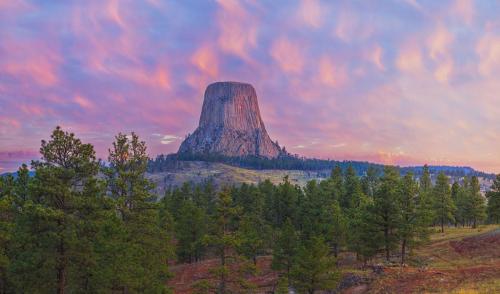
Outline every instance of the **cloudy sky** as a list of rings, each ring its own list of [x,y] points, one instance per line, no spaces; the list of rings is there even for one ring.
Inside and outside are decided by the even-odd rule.
[[[116,133],[135,131],[148,143],[150,156],[176,151],[183,137],[196,128],[205,88],[210,82],[226,80],[249,82],[256,88],[263,118],[271,137],[292,152],[311,157],[363,160],[404,165],[429,163],[435,164],[469,165],[485,171],[500,172],[500,1],[383,0],[379,1],[252,1],[88,0],[84,1],[0,0],[0,172],[16,169],[20,163],[36,158],[41,139],[47,138],[56,124],[75,133],[84,141],[94,143],[99,156],[104,159]]]

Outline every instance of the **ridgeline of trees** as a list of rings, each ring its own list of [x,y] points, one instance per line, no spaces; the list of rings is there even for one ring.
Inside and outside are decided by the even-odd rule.
[[[349,167],[353,168],[356,174],[363,177],[369,169],[373,169],[380,173],[384,170],[384,165],[366,162],[356,161],[342,161],[318,159],[301,157],[284,152],[280,157],[270,159],[256,156],[231,157],[218,154],[193,154],[183,153],[163,155],[159,155],[155,159],[148,162],[148,172],[162,172],[176,169],[182,161],[195,161],[218,162],[238,167],[260,170],[266,169],[291,170],[312,170],[316,171],[323,170],[331,170],[338,165],[344,172]],[[438,174],[442,172],[451,177],[458,178],[475,176],[493,180],[496,175],[477,171],[469,167],[439,166],[429,166],[427,167],[431,174]],[[399,167],[400,173],[403,174],[411,173],[417,177],[421,177],[424,171],[424,166],[415,166],[413,167]]]
[[[166,283],[171,275],[168,269],[169,262],[190,263],[210,259],[218,259],[217,265],[210,271],[210,277],[196,282],[193,286],[198,293],[219,293],[252,292],[255,287],[248,279],[256,272],[257,256],[272,256],[272,268],[280,274],[274,293],[286,293],[289,286],[301,293],[313,293],[318,290],[335,289],[341,277],[336,258],[342,252],[351,251],[366,264],[378,256],[393,262],[407,263],[409,252],[428,238],[433,226],[443,230],[450,226],[477,226],[485,222],[499,223],[500,219],[500,174],[495,180],[486,202],[480,193],[478,179],[474,176],[452,184],[444,173],[440,173],[433,185],[429,169],[424,167],[418,181],[412,173],[402,175],[396,167],[370,168],[361,178],[352,166],[342,169],[339,165],[333,169],[329,178],[321,182],[311,181],[303,188],[293,184],[286,178],[277,186],[266,180],[256,185],[245,184],[216,191],[211,182],[200,185],[185,184],[181,187],[168,191],[160,201],[152,192],[152,184],[145,176],[148,163],[145,144],[134,134],[130,138],[122,134],[118,135],[109,152],[109,166],[103,166],[97,159],[92,145],[83,143],[73,135],[56,128],[49,141],[41,141],[41,160],[32,162],[34,176],[30,177],[28,167],[24,164],[15,176],[0,177],[0,293],[170,293]]]

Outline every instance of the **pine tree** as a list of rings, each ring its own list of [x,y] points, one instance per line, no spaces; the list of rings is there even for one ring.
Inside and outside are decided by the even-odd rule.
[[[340,278],[340,273],[336,266],[336,259],[329,254],[330,250],[322,238],[318,237],[314,237],[299,248],[294,265],[293,266],[291,272],[292,283],[299,293],[308,293],[312,294],[320,290],[332,290],[336,288]]]
[[[97,207],[105,199],[97,179],[99,167],[92,145],[83,143],[72,134],[62,131],[58,126],[52,133],[50,142],[42,141],[40,152],[43,159],[32,163],[35,174],[29,195],[27,195],[27,167],[21,167],[19,183],[16,190],[22,207],[21,213],[16,217],[14,239],[16,246],[12,248],[12,259],[11,272],[16,290],[22,292],[44,291],[62,293],[77,291],[97,291],[105,286],[92,278],[99,272],[99,268],[94,262],[98,254],[93,242],[97,235],[102,215]]]
[[[334,201],[327,210],[328,215],[327,222],[327,229],[325,233],[326,241],[332,245],[334,257],[338,257],[340,247],[344,245],[347,239],[347,231],[348,227],[346,218],[338,202]]]
[[[196,262],[201,260],[205,250],[203,243],[203,238],[207,232],[207,218],[203,209],[196,206],[191,200],[186,200],[183,204],[180,209],[178,218],[175,225],[175,234],[177,241],[177,257],[180,262]]]
[[[171,254],[169,235],[160,219],[159,205],[156,201],[156,197],[151,192],[153,185],[145,176],[148,160],[145,143],[139,140],[138,136],[132,132],[130,140],[124,133],[117,135],[113,147],[109,152],[108,160],[111,166],[105,171],[110,196],[116,200],[116,204],[120,217],[123,230],[123,239],[119,245],[123,249],[121,276],[116,286],[125,291],[161,293],[167,291],[164,284],[169,276],[167,265],[167,260]]]
[[[461,186],[459,187],[458,194],[454,202],[456,209],[455,215],[458,219],[455,222],[460,223],[464,226],[467,224],[471,217],[471,206],[469,194],[470,189],[469,188],[469,182],[467,177],[464,177]]]
[[[400,225],[397,232],[401,242],[401,264],[405,264],[405,257],[407,253],[407,249],[411,247],[420,241],[424,240],[428,237],[428,232],[427,228],[431,220],[429,213],[428,207],[419,205],[418,192],[418,188],[417,184],[413,178],[413,174],[409,173],[403,177],[401,184],[401,195],[400,199],[401,217]]]
[[[211,231],[205,238],[205,244],[213,249],[221,264],[211,270],[215,277],[216,285],[212,285],[210,280],[202,281],[194,286],[197,288],[211,289],[220,294],[232,293],[246,289],[247,290],[253,288],[253,285],[247,281],[247,276],[253,273],[255,268],[243,258],[237,254],[237,250],[241,243],[241,238],[237,231],[237,219],[241,212],[241,207],[235,206],[230,191],[227,189],[219,193],[213,224]]]
[[[15,212],[15,198],[11,194],[13,190],[13,184],[12,179],[8,179],[0,176],[0,293],[8,293],[8,283],[7,274],[10,263],[10,258],[8,253],[12,236],[14,223]]]
[[[490,191],[486,194],[488,201],[487,209],[488,213],[488,217],[489,221],[496,224],[500,223],[500,174],[498,175],[497,175],[491,187]]]
[[[373,197],[375,192],[376,191],[380,176],[379,173],[380,173],[378,169],[373,167],[374,166],[370,166],[367,170],[366,174],[362,179],[362,185],[364,194],[370,197]]]
[[[360,180],[359,180],[353,167],[350,164],[346,171],[344,179],[344,193],[341,198],[339,202],[340,206],[344,209],[351,209],[355,207],[358,207],[363,200],[364,197]]]
[[[272,268],[279,271],[283,272],[290,286],[290,275],[291,269],[294,264],[294,260],[299,246],[299,240],[295,229],[290,219],[287,219],[280,232],[274,246],[273,251]]]
[[[436,182],[433,193],[434,193],[434,209],[436,217],[441,227],[441,232],[444,232],[444,225],[449,222],[454,222],[453,213],[455,209],[454,203],[451,198],[451,192],[448,178],[442,171],[438,176]]]
[[[419,193],[423,194],[427,194],[432,192],[433,186],[432,188],[432,183],[429,169],[428,165],[424,165],[422,175],[420,178],[419,185]]]
[[[478,178],[474,175],[471,179],[470,188],[470,200],[471,210],[472,224],[472,228],[476,228],[478,223],[486,218],[486,208],[485,199],[482,195],[480,191],[480,186]]]
[[[344,188],[342,170],[341,168],[338,164],[332,171],[331,175],[329,179],[329,182],[331,182],[331,200],[341,201],[340,200],[341,198],[344,193]]]
[[[255,266],[257,265],[257,256],[263,253],[265,249],[265,241],[264,239],[266,235],[269,235],[269,231],[266,225],[262,222],[260,217],[251,213],[244,215],[240,223],[240,226],[238,230],[239,237],[241,241],[238,248],[239,253],[252,261]]]
[[[374,196],[374,203],[371,211],[373,215],[373,224],[377,229],[378,231],[382,231],[384,236],[384,248],[387,262],[389,261],[390,255],[390,251],[395,247],[397,240],[396,231],[400,224],[401,218],[399,203],[400,192],[399,172],[393,167],[386,167],[379,186]]]
[[[297,207],[299,199],[301,192],[299,188],[291,184],[289,180],[288,176],[286,176],[283,181],[278,186],[275,193],[273,193],[274,198],[272,205],[272,209],[274,217],[273,225],[277,227],[281,227],[284,223],[287,218],[295,219],[297,214]]]
[[[419,180],[418,195],[418,200],[419,206],[421,211],[425,211],[428,215],[428,216],[432,221],[435,218],[433,206],[434,206],[433,199],[433,187],[429,169],[427,165],[424,165],[422,175]]]
[[[454,213],[454,217],[455,227],[457,227],[459,222],[461,218],[460,213],[459,204],[461,188],[459,183],[456,181],[454,181],[451,187],[451,197],[456,209],[455,209]]]

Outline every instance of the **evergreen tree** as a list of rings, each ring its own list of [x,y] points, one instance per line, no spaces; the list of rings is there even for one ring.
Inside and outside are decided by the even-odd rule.
[[[451,192],[448,177],[442,172],[438,175],[434,189],[434,209],[437,220],[441,227],[441,232],[444,232],[444,225],[449,222],[454,222],[453,214],[455,207],[451,197]]]
[[[336,266],[336,259],[332,256],[330,256],[328,247],[322,238],[318,237],[314,237],[299,248],[294,265],[291,271],[292,283],[299,293],[308,293],[312,294],[320,290],[326,290],[326,291],[335,289],[340,279],[340,273]]]
[[[203,209],[196,206],[191,200],[185,201],[180,209],[178,218],[175,225],[175,234],[177,241],[177,257],[180,262],[195,262],[200,261],[204,253],[203,238],[207,232],[206,223],[207,225],[207,218]]]
[[[401,185],[401,198],[400,196],[401,220],[398,230],[398,234],[401,242],[401,264],[405,264],[405,258],[407,253],[407,249],[410,248],[418,242],[427,238],[428,234],[427,228],[430,222],[428,207],[419,205],[418,196],[418,188],[417,184],[413,178],[413,173],[409,173],[404,176]]]
[[[341,198],[339,202],[340,206],[344,209],[350,209],[354,207],[358,207],[363,200],[364,195],[363,194],[361,183],[355,172],[354,168],[350,164],[346,171],[344,179],[344,193]]]
[[[384,174],[377,190],[374,195],[374,203],[371,210],[373,217],[373,224],[377,230],[383,232],[384,248],[387,262],[389,261],[390,255],[390,251],[395,247],[397,240],[396,231],[400,224],[401,216],[399,204],[400,190],[399,174],[395,167],[386,167],[384,170]]]
[[[7,293],[8,287],[7,282],[8,284],[7,274],[10,264],[10,260],[8,252],[13,230],[15,213],[14,204],[14,198],[11,194],[13,189],[9,186],[13,185],[11,180],[0,176],[0,293]]]
[[[419,185],[419,191],[422,195],[423,194],[431,193],[433,188],[429,169],[428,165],[424,165],[422,175],[420,178]]]
[[[117,135],[113,147],[109,152],[108,160],[111,166],[105,170],[110,196],[115,199],[124,233],[120,246],[123,250],[121,276],[118,286],[124,291],[161,293],[167,291],[164,284],[169,276],[167,265],[167,260],[172,253],[170,244],[169,235],[160,219],[159,205],[156,201],[156,196],[151,193],[153,185],[145,176],[148,159],[146,152],[146,144],[140,140],[136,134],[132,132],[130,140],[124,133]]]
[[[265,236],[269,234],[269,231],[266,225],[262,222],[260,217],[256,215],[251,214],[247,214],[242,218],[238,232],[241,242],[239,245],[238,251],[247,258],[252,260],[255,266],[257,265],[257,256],[263,253],[265,248]]]
[[[455,227],[457,227],[459,222],[461,218],[460,213],[459,204],[461,188],[459,183],[456,181],[454,181],[451,187],[451,197],[456,209],[454,211],[454,217]]]
[[[211,270],[215,277],[216,285],[212,285],[210,280],[202,281],[195,287],[215,290],[215,292],[220,294],[233,293],[238,291],[252,289],[253,285],[247,281],[247,276],[254,272],[255,268],[248,263],[247,261],[237,254],[237,250],[242,241],[237,231],[237,221],[238,217],[241,213],[241,207],[234,205],[231,193],[227,189],[219,193],[219,197],[216,206],[212,230],[205,238],[205,244],[211,247],[214,251],[219,260],[220,265]]]
[[[41,161],[35,161],[31,164],[35,172],[30,195],[26,194],[28,190],[27,170],[25,166],[20,169],[20,177],[16,191],[22,206],[21,211],[16,220],[12,252],[11,274],[17,291],[22,292],[44,291],[62,293],[79,291],[88,292],[100,291],[107,286],[96,278],[101,269],[95,262],[98,256],[95,243],[103,216],[99,207],[105,200],[97,178],[99,167],[92,145],[83,143],[72,134],[62,131],[58,126],[52,133],[50,142],[43,141],[40,150],[42,157]]]
[[[338,202],[344,194],[343,176],[341,167],[338,164],[332,171],[331,175],[328,182],[332,184],[330,186],[331,192],[331,200],[335,200]]]
[[[454,202],[456,209],[455,216],[458,218],[455,223],[461,223],[464,227],[471,218],[471,206],[470,199],[469,195],[470,195],[469,191],[470,191],[468,178],[464,176],[462,184],[459,188],[458,193]]]
[[[376,168],[372,166],[370,166],[367,170],[365,175],[362,179],[362,185],[364,194],[370,197],[373,197],[375,192],[376,191],[380,176],[379,173],[379,169]]]
[[[287,219],[280,232],[274,246],[273,250],[272,269],[280,271],[284,273],[289,285],[291,281],[290,276],[291,269],[294,264],[294,260],[298,250],[299,242],[297,234],[293,225],[290,219]]]
[[[474,175],[471,179],[470,188],[470,201],[471,209],[472,227],[475,228],[477,227],[477,223],[485,219],[486,217],[486,207],[485,200],[480,191],[480,186],[478,178]]]
[[[347,232],[348,226],[346,218],[340,207],[339,203],[335,200],[330,206],[327,211],[328,215],[327,223],[327,229],[325,233],[326,241],[332,245],[334,257],[338,257],[340,247],[344,245],[347,239]]]
[[[288,176],[286,176],[283,181],[278,186],[275,193],[273,193],[274,200],[272,204],[272,209],[274,217],[274,221],[271,223],[276,227],[281,227],[284,223],[287,218],[296,219],[297,213],[297,207],[299,199],[301,192],[299,188],[291,184],[289,180]]]
[[[488,217],[489,221],[496,224],[500,223],[500,174],[498,175],[497,175],[491,187],[490,191],[486,194],[488,201],[487,209],[488,213]]]

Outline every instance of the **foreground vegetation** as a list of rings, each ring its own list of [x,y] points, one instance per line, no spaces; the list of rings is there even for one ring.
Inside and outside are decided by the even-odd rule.
[[[41,160],[32,162],[34,176],[30,178],[27,166],[23,165],[15,177],[9,176],[0,179],[0,293],[155,293],[170,292],[166,282],[172,275],[168,268],[168,263],[190,263],[213,260],[207,275],[190,285],[190,290],[199,293],[235,293],[257,291],[253,278],[259,269],[258,263],[261,256],[270,256],[270,268],[278,275],[272,289],[276,293],[287,293],[289,286],[301,293],[314,293],[319,290],[336,289],[341,278],[340,256],[350,252],[363,265],[378,262],[381,254],[386,263],[406,264],[421,243],[428,242],[434,225],[443,233],[451,227],[476,227],[485,222],[498,222],[500,218],[500,176],[496,178],[488,196],[488,206],[480,191],[477,177],[467,178],[450,185],[448,176],[441,173],[433,185],[427,168],[417,180],[410,172],[401,177],[398,168],[385,167],[382,173],[370,168],[364,177],[358,177],[352,166],[344,171],[339,167],[334,168],[330,177],[322,182],[311,181],[303,188],[293,184],[286,178],[278,186],[267,180],[256,185],[243,185],[216,191],[210,182],[199,185],[184,184],[181,188],[169,190],[159,202],[157,195],[152,194],[152,184],[145,177],[148,161],[145,144],[134,134],[129,137],[119,133],[109,152],[107,166],[96,159],[92,145],[83,143],[73,135],[56,128],[49,141],[41,141]]]

